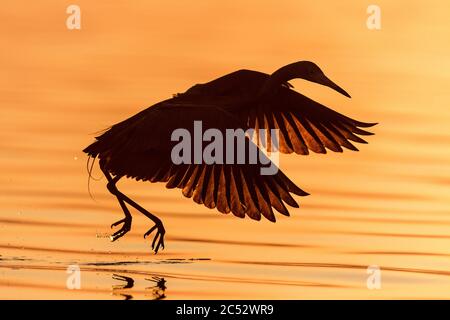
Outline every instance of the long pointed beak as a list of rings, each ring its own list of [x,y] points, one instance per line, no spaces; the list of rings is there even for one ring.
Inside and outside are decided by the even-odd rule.
[[[340,93],[345,96],[349,98],[351,98],[351,96],[343,89],[335,83],[325,76],[324,76],[318,81],[317,82],[321,84],[329,87]]]

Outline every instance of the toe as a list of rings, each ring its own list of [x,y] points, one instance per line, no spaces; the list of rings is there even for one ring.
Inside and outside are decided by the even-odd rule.
[[[122,223],[124,223],[124,219],[122,219],[120,220],[115,222],[111,224],[111,228],[112,228]]]

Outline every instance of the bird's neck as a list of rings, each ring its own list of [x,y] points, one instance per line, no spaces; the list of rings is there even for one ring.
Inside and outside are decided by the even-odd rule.
[[[283,67],[275,71],[268,79],[263,86],[260,91],[259,96],[262,99],[266,98],[276,93],[282,85],[293,79],[297,78],[301,78],[301,74],[302,74],[295,63]]]

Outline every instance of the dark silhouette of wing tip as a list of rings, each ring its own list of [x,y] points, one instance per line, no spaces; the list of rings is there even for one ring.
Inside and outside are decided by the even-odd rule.
[[[353,145],[351,144],[348,145],[342,146],[348,150],[352,151],[359,152],[359,149]],[[365,143],[367,143],[366,141]]]
[[[250,217],[253,220],[257,221],[261,221],[261,216],[260,214],[256,214],[254,215],[250,213],[246,213],[246,215]]]
[[[292,186],[289,191],[290,192],[295,194],[299,196],[309,196],[310,194],[301,189],[296,186]]]
[[[380,123],[377,122],[375,123],[376,122],[371,123],[359,122],[358,121],[356,125],[359,127],[372,127]]]

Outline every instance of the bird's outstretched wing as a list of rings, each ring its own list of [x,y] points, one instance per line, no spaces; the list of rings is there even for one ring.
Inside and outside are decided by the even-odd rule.
[[[309,154],[309,150],[318,153],[326,153],[326,149],[338,152],[343,152],[342,147],[355,151],[359,150],[350,142],[368,143],[359,136],[370,135],[374,134],[360,128],[370,127],[376,124],[357,121],[341,114],[287,87],[280,87],[278,92],[266,100],[256,104],[250,104],[245,108],[236,108],[236,116],[246,121],[247,128],[262,129],[279,129],[279,150],[283,153]],[[271,150],[270,138],[266,149]]]
[[[138,180],[147,180],[153,182],[167,182],[167,188],[180,188],[186,197],[192,197],[194,201],[209,208],[216,208],[223,213],[232,212],[235,216],[242,217],[246,215],[255,220],[260,220],[262,215],[271,221],[275,221],[274,208],[284,215],[290,215],[284,203],[297,208],[297,202],[291,197],[290,192],[304,197],[307,193],[300,189],[279,170],[273,175],[261,175],[262,164],[207,164],[203,162],[198,164],[174,164],[171,158],[171,151],[176,142],[171,142],[171,133],[178,128],[187,129],[193,135],[193,121],[202,121],[203,132],[212,127],[223,132],[225,129],[242,128],[243,124],[232,115],[222,109],[213,106],[179,105],[170,100],[143,111],[139,115],[126,120],[126,125],[120,123],[112,127],[97,138],[96,142],[84,150],[90,155],[98,158],[106,170],[115,175],[132,177]],[[252,143],[249,139],[245,139],[247,146]]]

